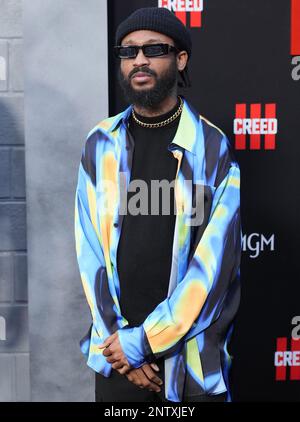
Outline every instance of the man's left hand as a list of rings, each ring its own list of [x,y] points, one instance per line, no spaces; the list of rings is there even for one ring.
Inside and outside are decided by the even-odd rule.
[[[112,368],[117,370],[122,375],[126,374],[131,368],[131,366],[128,361],[123,351],[119,340],[118,331],[109,336],[99,347],[100,349],[105,348],[103,354],[106,358],[107,362],[112,364]]]

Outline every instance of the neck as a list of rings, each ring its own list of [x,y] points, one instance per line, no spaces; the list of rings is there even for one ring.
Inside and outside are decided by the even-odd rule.
[[[177,94],[173,95],[165,98],[157,107],[153,108],[154,107],[150,108],[141,107],[137,105],[134,105],[134,111],[140,115],[146,117],[152,117],[159,116],[163,114],[167,113],[176,105],[177,101]]]

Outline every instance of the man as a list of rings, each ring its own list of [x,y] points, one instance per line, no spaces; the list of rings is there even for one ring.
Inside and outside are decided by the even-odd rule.
[[[89,132],[83,149],[79,170],[75,204],[75,227],[76,249],[81,278],[92,316],[92,325],[79,344],[88,364],[96,373],[96,401],[230,401],[228,374],[230,359],[227,348],[240,298],[239,272],[241,248],[240,203],[240,172],[227,138],[223,132],[199,114],[184,96],[177,95],[177,85],[190,86],[186,64],[191,56],[192,43],[189,32],[176,16],[165,8],[148,7],[136,10],[117,28],[115,52],[120,59],[119,83],[130,106],[118,115],[105,119]],[[157,197],[153,197],[152,181],[174,183],[169,196],[162,190],[165,205],[170,205],[167,215],[160,206],[157,213],[148,212],[157,204]]]

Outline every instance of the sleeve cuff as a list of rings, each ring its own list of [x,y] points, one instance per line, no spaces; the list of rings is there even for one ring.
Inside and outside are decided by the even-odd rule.
[[[129,363],[133,368],[137,368],[141,366],[145,363],[152,363],[155,359],[154,355],[153,355],[149,344],[144,330],[143,325],[131,328],[126,327],[126,326],[118,330],[118,334],[120,343],[123,351],[126,356]]]

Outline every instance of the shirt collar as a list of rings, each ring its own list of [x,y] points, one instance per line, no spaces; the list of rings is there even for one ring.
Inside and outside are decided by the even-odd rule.
[[[175,137],[169,145],[169,149],[176,149],[176,145],[196,155],[195,148],[200,122],[200,118],[199,114],[189,102],[181,95],[184,103]],[[134,106],[130,105],[124,111],[116,115],[110,127],[108,128],[108,132],[112,132],[117,129],[118,125],[122,122],[126,126],[133,107]]]

